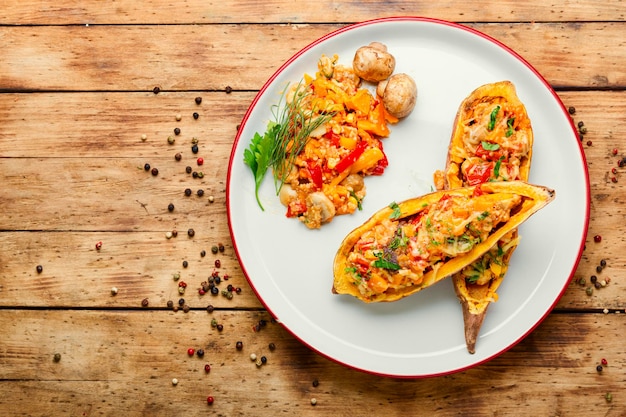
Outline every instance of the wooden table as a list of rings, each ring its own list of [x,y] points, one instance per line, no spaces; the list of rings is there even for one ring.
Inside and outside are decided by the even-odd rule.
[[[626,416],[626,255],[626,168],[619,168],[616,161],[626,155],[626,5],[620,1],[498,2],[411,2],[267,1],[211,2],[196,0],[135,2],[4,0],[0,24],[0,414],[8,416],[105,415],[145,416],[202,415],[234,416],[319,415],[354,416],[457,415]],[[289,56],[324,34],[354,22],[393,15],[419,15],[458,22],[484,32],[516,50],[543,74],[588,130],[583,140],[591,184],[591,216],[586,251],[569,287],[555,309],[537,329],[509,351],[483,365],[455,374],[429,379],[403,380],[380,377],[348,369],[311,351],[272,320],[247,283],[236,258],[227,227],[225,187],[229,155],[239,122],[262,84]],[[212,273],[218,259],[220,275],[241,292],[232,298],[197,294],[198,281]],[[189,163],[192,137],[198,137],[204,177],[193,180],[183,174],[173,155],[180,150]],[[183,295],[190,310],[174,312],[166,303],[180,298],[173,276],[178,273],[193,287]],[[586,288],[601,258],[608,262],[601,275],[611,283],[587,296]],[[204,197],[183,197],[183,188],[204,189]],[[248,358],[252,352],[269,360],[259,368]],[[188,357],[187,348],[204,349],[204,358]],[[166,143],[176,127],[182,129],[173,146]],[[144,171],[146,163],[159,170],[158,177]],[[601,373],[595,369],[604,357],[609,362]],[[268,323],[258,331],[252,330],[262,319]],[[174,229],[180,232],[174,239],[164,237]]]

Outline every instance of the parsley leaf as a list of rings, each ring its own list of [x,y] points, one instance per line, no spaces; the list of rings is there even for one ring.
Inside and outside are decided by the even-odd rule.
[[[256,132],[248,148],[244,150],[244,163],[250,167],[255,179],[255,195],[258,205],[264,210],[259,198],[258,192],[263,179],[271,163],[272,150],[276,137],[277,132],[281,129],[279,125],[270,121],[267,130],[263,136]]]
[[[393,211],[391,215],[390,216],[391,219],[397,219],[401,217],[401,210],[399,206],[396,202],[392,202],[388,207],[392,209]]]
[[[490,120],[487,129],[489,130],[487,131],[491,131],[495,128],[496,118],[498,113],[500,109],[500,107],[498,104],[493,110],[490,115]]]
[[[386,259],[383,257],[383,253],[376,253],[377,259],[373,262],[373,266],[378,268],[391,270],[396,271],[400,269],[400,266],[396,263]]]

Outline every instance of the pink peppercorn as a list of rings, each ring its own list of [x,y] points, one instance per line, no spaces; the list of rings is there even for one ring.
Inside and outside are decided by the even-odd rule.
[[[607,359],[603,358],[601,360],[602,365],[605,365],[605,367],[608,363]]]
[[[612,153],[614,156],[618,154],[618,149],[616,148],[615,147],[612,151]]]
[[[187,285],[184,281],[180,281],[178,285],[179,287],[186,288],[187,286]]]
[[[204,161],[202,157],[198,157],[200,158],[197,158],[197,165],[201,166],[202,164],[203,166]]]
[[[199,295],[203,295],[207,292],[202,288],[200,288],[198,291]]]
[[[207,399],[207,404],[212,405],[214,402],[214,397],[210,396],[208,396]]]
[[[187,353],[189,356],[193,356],[195,352],[195,349],[191,348],[190,347],[187,351]]]
[[[102,246],[103,242],[102,244],[102,241],[98,241],[100,242],[97,242],[95,246],[96,250],[100,250]]]
[[[205,372],[208,373],[210,372],[211,368],[212,367],[208,364],[207,363],[204,367]]]
[[[602,239],[601,235],[595,235],[594,238],[594,242],[599,243],[600,243]]]

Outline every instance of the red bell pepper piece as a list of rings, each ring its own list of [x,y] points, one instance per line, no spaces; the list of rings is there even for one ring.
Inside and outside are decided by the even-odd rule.
[[[477,164],[469,167],[467,174],[467,181],[469,185],[475,185],[487,182],[490,178],[492,173],[492,164]]]
[[[323,184],[323,181],[322,170],[320,166],[313,163],[309,163],[308,165],[308,169],[309,175],[313,183],[316,187],[318,190],[322,188]]]
[[[340,173],[355,163],[357,159],[361,156],[367,147],[367,142],[362,140],[362,141],[358,142],[355,148],[347,155],[340,160],[335,167],[336,171]]]

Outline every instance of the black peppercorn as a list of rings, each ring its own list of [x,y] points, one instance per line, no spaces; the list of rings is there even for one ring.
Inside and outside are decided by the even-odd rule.
[[[263,356],[259,359],[261,359],[262,364],[266,364],[267,362],[267,357],[265,356]]]
[[[185,300],[184,298],[180,298],[178,301],[179,306],[183,306],[185,304]]]
[[[602,272],[602,268],[603,270],[602,266],[598,265],[597,267],[596,265],[596,270],[598,273]]]
[[[204,190],[202,189],[198,189],[197,191],[197,195],[200,197],[202,197],[204,194]]]
[[[54,362],[59,362],[61,359],[61,354],[59,353],[55,353],[53,357]]]
[[[180,153],[176,153],[175,155],[175,159],[176,161],[180,161],[182,158],[182,154]]]
[[[147,307],[149,305],[149,301],[148,298],[144,298],[141,303],[142,307]]]
[[[219,252],[222,252],[223,253],[225,249],[225,247],[221,242],[220,244],[219,242],[218,247]]]
[[[184,260],[182,263],[183,268],[187,268],[188,266],[188,261]]]
[[[194,178],[198,178],[198,172],[194,171],[192,174],[193,179]]]
[[[160,91],[160,87],[156,86],[153,89],[153,93],[156,94],[158,94]]]
[[[225,87],[225,91],[228,95],[229,94],[232,92],[232,87],[228,86]]]
[[[181,132],[180,127],[179,129],[178,127],[174,129],[174,133],[175,135],[179,135]]]
[[[274,351],[276,347],[274,343],[273,342],[268,344],[270,345],[268,346],[270,350],[270,351]]]
[[[208,313],[212,313],[214,310],[214,306],[210,304],[209,304],[206,309]]]
[[[168,211],[172,212],[175,208],[175,207],[173,203],[169,203],[168,207]]]
[[[190,196],[192,192],[193,191],[189,188],[186,188],[184,192],[185,196]]]
[[[156,168],[152,168],[151,173],[153,176],[157,176],[158,174],[158,169]]]
[[[574,113],[575,115],[576,110],[574,106],[570,106],[568,109],[569,114],[573,115]]]
[[[36,268],[37,273],[42,273],[43,269],[42,265],[37,265]]]
[[[204,356],[204,351],[203,349],[199,349],[196,351],[196,355],[201,358]]]
[[[195,234],[195,233],[194,229],[190,229],[192,228],[188,229],[187,233],[189,237],[193,237]]]
[[[243,346],[243,342],[241,341],[237,341],[236,344],[236,349],[238,350],[242,350]]]
[[[221,324],[219,324],[215,327],[217,327],[217,330],[221,332],[223,329],[223,325]]]
[[[185,168],[187,174],[193,173],[192,172],[192,168],[191,166],[187,166],[186,169]]]
[[[200,105],[202,101],[202,97],[199,97],[199,96],[195,98],[195,103],[198,105]]]
[[[199,113],[195,112],[193,114],[193,118],[196,119],[200,118],[199,117]]]
[[[605,261],[607,260],[603,259],[600,261],[600,265],[602,268],[606,267],[607,262]]]
[[[191,146],[192,153],[197,154],[199,150],[198,146],[195,144]]]
[[[211,294],[213,295],[215,295],[219,294],[219,289],[215,286],[211,288]]]
[[[593,275],[590,278],[591,283],[596,283],[597,281],[597,276]]]
[[[167,306],[168,308],[172,308],[174,305],[172,300],[168,300],[167,302]]]
[[[202,257],[205,257],[206,256],[206,252],[207,251],[203,250],[200,252],[200,256]]]
[[[144,170],[147,171],[149,171],[151,167],[150,164],[146,163],[144,166]]]

